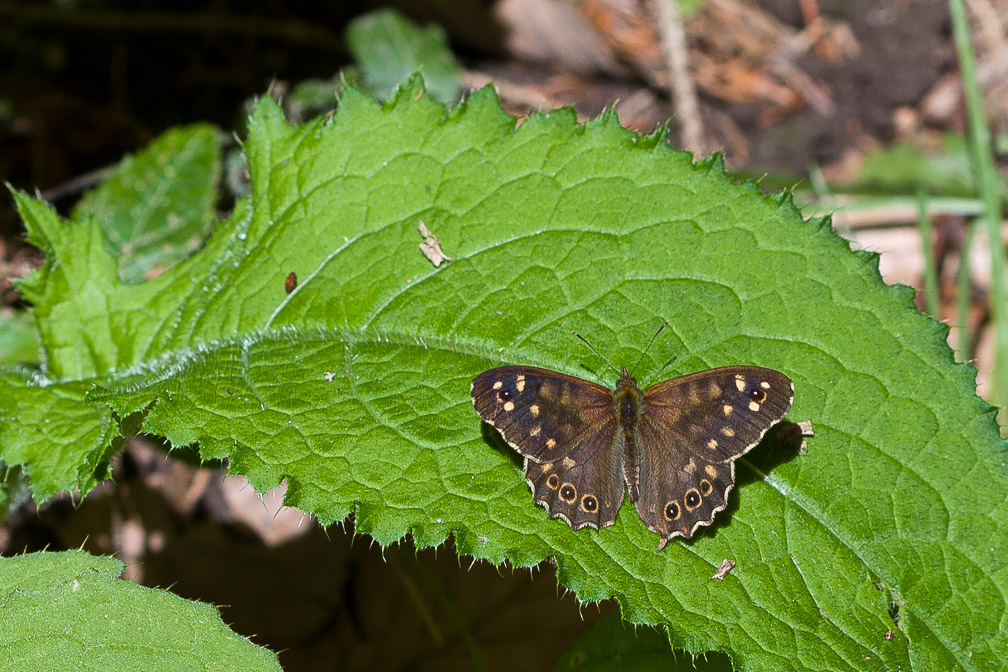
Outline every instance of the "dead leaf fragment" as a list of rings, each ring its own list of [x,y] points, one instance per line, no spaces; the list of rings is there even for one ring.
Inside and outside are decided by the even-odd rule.
[[[720,567],[715,574],[711,576],[711,580],[723,580],[728,573],[733,569],[737,562],[728,559],[724,559]]]
[[[422,253],[432,262],[435,267],[439,267],[443,261],[450,261],[452,258],[446,256],[441,248],[440,241],[435,237],[421,220],[418,220],[418,228],[421,235],[424,239],[419,246]]]

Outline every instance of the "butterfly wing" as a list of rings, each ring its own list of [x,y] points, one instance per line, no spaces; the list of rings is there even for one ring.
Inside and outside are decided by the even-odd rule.
[[[636,484],[639,495],[636,505],[640,517],[650,529],[663,535],[662,547],[668,538],[680,535],[689,539],[698,526],[711,524],[715,514],[725,508],[728,494],[734,483],[734,461],[756,446],[770,428],[785,417],[793,401],[793,384],[787,376],[775,370],[748,366],[733,366],[704,371],[659,383],[644,390],[644,409],[636,445],[640,447],[636,474],[628,473],[627,480]]]
[[[474,407],[482,419],[496,428],[508,444],[525,457],[525,475],[536,502],[544,506],[552,517],[562,517],[575,529],[586,526],[601,527],[612,524],[623,499],[623,437],[614,410],[612,393],[609,389],[582,379],[535,367],[509,366],[489,370],[474,378],[471,391]]]
[[[623,436],[614,417],[594,427],[568,454],[556,462],[534,462],[527,457],[525,461],[525,479],[532,491],[536,502],[545,507],[551,517],[562,517],[574,530],[588,525],[597,529],[613,523],[624,498],[623,471]]]
[[[506,366],[485,371],[473,380],[471,391],[473,404],[478,414],[501,433],[506,442],[522,455],[537,462],[554,462],[570,453],[592,433],[592,429],[613,415],[612,392],[604,387],[581,379],[545,369],[523,366]]]

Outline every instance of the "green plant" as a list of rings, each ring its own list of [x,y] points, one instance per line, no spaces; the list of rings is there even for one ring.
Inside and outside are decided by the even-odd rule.
[[[733,185],[716,158],[697,163],[668,147],[663,132],[641,138],[621,128],[612,113],[580,127],[569,109],[532,116],[518,127],[486,89],[450,112],[426,97],[415,79],[384,106],[349,88],[333,118],[288,126],[273,100],[261,100],[251,117],[246,148],[252,188],[195,254],[150,280],[126,283],[99,219],[64,222],[44,202],[15,194],[31,240],[46,253],[46,266],[19,285],[32,305],[48,368],[44,374],[8,368],[0,379],[0,458],[23,466],[38,500],[75,487],[85,492],[104,476],[108,458],[132,426],[166,438],[175,446],[197,444],[203,457],[221,458],[262,492],[287,479],[287,501],[328,524],[354,513],[355,531],[386,545],[410,534],[418,548],[453,542],[459,554],[525,567],[555,557],[559,581],[585,602],[615,597],[626,620],[665,628],[672,644],[694,652],[725,650],[745,669],[996,669],[1008,652],[1004,619],[1006,511],[990,504],[1008,498],[1003,449],[990,407],[974,395],[972,368],[953,362],[943,326],[916,312],[909,288],[883,285],[874,255],[851,251],[823,220],[803,221],[786,195],[766,197],[752,184]],[[738,462],[738,485],[715,525],[691,543],[671,542],[664,551],[626,504],[612,528],[574,531],[534,504],[512,454],[482,428],[468,398],[471,378],[488,367],[511,363],[536,364],[610,384],[611,374],[568,336],[575,327],[618,363],[635,362],[648,335],[663,318],[671,323],[636,371],[643,384],[723,363],[757,364],[779,369],[796,381],[791,420],[812,420],[816,431],[805,454],[767,444]],[[449,260],[437,267],[421,251],[420,222],[438,238]],[[723,582],[709,579],[727,556],[738,564]],[[288,294],[284,280],[293,271],[299,284]]]
[[[166,591],[147,588],[117,578],[125,565],[114,558],[92,556],[78,550],[59,553],[38,553],[0,559],[0,600],[3,616],[0,620],[0,668],[25,672],[63,669],[226,670],[279,670],[275,655],[232,632],[221,620],[215,608],[179,598]]]

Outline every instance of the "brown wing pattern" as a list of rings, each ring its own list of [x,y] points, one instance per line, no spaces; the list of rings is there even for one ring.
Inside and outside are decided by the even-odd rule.
[[[612,524],[624,498],[623,471],[623,435],[618,431],[618,423],[613,416],[602,422],[566,455],[558,461],[537,463],[527,458],[525,462],[526,481],[532,490],[535,501],[545,507],[551,517],[563,517],[575,530],[588,525],[597,529]]]
[[[472,381],[471,394],[475,409],[482,419],[496,428],[507,442],[522,455],[536,462],[556,461],[570,453],[598,425],[613,414],[611,390],[581,379],[545,369],[523,366],[505,366],[484,371]]]
[[[484,420],[495,427],[512,447],[525,457],[525,476],[536,502],[544,506],[551,517],[563,517],[575,530],[588,525],[597,528],[612,524],[624,497],[622,437],[614,411],[611,390],[593,383],[548,370],[522,366],[510,366],[492,369],[481,374],[473,381],[471,393],[475,409]]]
[[[726,506],[728,493],[734,484],[734,461],[757,445],[768,429],[785,417],[793,400],[793,385],[788,377],[775,370],[746,366],[732,366],[700,372],[656,384],[644,391],[644,408],[636,444],[641,447],[637,474],[627,474],[627,481],[635,480],[639,485],[638,514],[648,527],[662,535],[664,540],[679,535],[690,538],[698,526],[710,524],[715,514]]]

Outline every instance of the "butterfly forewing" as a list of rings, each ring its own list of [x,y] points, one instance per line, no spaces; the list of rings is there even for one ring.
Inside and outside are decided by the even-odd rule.
[[[506,441],[526,458],[525,475],[536,502],[544,506],[552,517],[562,517],[575,529],[588,525],[598,528],[612,523],[623,500],[623,466],[622,437],[613,409],[612,392],[605,387],[574,377],[535,367],[512,366],[492,369],[481,374],[473,381],[471,393],[475,409],[484,420],[498,429]]]
[[[558,460],[567,455],[589,435],[594,433],[600,423],[612,416],[612,391],[597,384],[549,370],[523,366],[508,366],[488,370],[476,377],[472,383],[471,394],[475,409],[480,416],[499,431],[505,440],[521,454],[537,462]]]
[[[639,425],[640,455],[637,474],[627,474],[628,483],[635,479],[639,486],[638,513],[647,526],[667,538],[680,535],[689,538],[698,526],[712,523],[714,514],[725,507],[728,493],[734,484],[734,461],[757,445],[767,431],[787,414],[793,398],[793,387],[789,378],[778,371],[757,367],[735,366],[704,371],[659,383],[644,390],[644,410]]]

